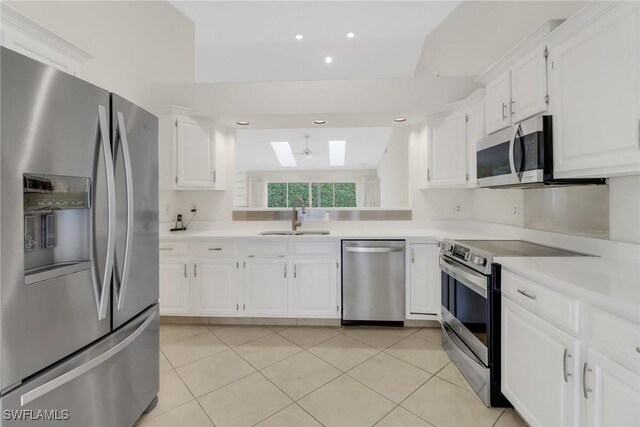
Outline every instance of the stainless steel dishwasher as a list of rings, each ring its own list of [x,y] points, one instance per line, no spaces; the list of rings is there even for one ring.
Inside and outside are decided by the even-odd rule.
[[[405,311],[405,242],[401,240],[342,240],[342,283],[343,307],[342,324],[378,324],[400,326],[404,325]]]

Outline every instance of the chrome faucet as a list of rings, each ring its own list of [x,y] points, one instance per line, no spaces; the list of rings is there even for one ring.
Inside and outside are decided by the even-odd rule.
[[[297,228],[302,225],[302,221],[299,214],[306,214],[306,210],[304,200],[299,194],[296,198],[296,202],[298,202],[301,207],[301,211],[299,213],[295,202],[293,206],[292,227],[292,231],[297,231]]]

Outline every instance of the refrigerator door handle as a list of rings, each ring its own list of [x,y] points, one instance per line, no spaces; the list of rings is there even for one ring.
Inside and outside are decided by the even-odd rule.
[[[22,395],[20,401],[22,407],[37,399],[94,369],[116,355],[128,346],[140,336],[154,319],[154,310],[145,321],[133,332],[126,338],[105,352],[83,364],[44,384]]]
[[[98,310],[98,321],[107,318],[108,300],[114,261],[115,245],[115,187],[114,166],[109,137],[109,130],[106,110],[104,106],[98,104],[98,132],[104,158],[105,166],[107,194],[107,213],[108,217],[107,230],[107,247],[104,274],[100,294],[97,298]]]
[[[117,123],[117,134],[121,142],[124,164],[125,177],[127,200],[127,212],[126,233],[123,265],[120,280],[120,288],[117,292],[117,309],[120,310],[123,306],[128,280],[128,275],[130,267],[131,249],[134,215],[134,208],[132,174],[131,159],[126,130],[124,116],[119,110],[116,117]]]

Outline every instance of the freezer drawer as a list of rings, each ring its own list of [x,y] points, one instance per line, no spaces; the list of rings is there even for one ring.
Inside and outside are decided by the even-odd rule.
[[[362,241],[348,240],[342,240],[342,280],[343,302],[343,323],[368,323],[403,322],[405,317],[405,241],[375,240]]]
[[[0,426],[84,426],[117,427],[133,425],[157,394],[159,390],[159,316],[156,304],[121,328],[75,355],[38,374],[0,398],[1,419]]]

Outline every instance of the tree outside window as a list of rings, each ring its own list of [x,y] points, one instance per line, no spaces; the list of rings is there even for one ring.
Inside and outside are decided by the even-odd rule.
[[[302,196],[306,206],[327,208],[336,207],[357,207],[356,198],[356,183],[337,183],[325,182],[323,183],[267,183],[267,206],[271,208],[281,208],[292,207],[298,204],[297,196]]]

